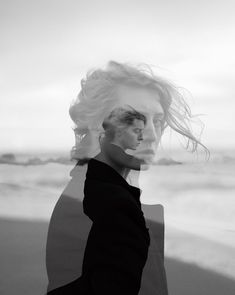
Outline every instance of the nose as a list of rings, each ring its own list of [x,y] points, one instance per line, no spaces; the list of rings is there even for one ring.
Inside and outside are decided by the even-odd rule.
[[[138,139],[140,141],[144,140],[143,139],[143,134],[141,134],[143,133],[139,134]]]
[[[144,133],[144,141],[151,143],[158,141],[161,136],[161,132],[157,129],[154,127],[153,123],[149,123],[145,128]]]

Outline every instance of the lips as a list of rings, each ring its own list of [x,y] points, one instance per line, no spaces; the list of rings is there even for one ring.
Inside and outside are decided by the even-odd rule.
[[[140,150],[137,152],[138,154],[149,155],[155,155],[155,152],[151,149],[143,149],[145,150]]]

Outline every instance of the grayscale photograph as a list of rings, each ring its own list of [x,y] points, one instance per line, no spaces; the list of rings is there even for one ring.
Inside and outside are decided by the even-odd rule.
[[[235,2],[231,0],[219,1],[165,0],[90,0],[86,1],[74,0],[0,0],[0,61],[0,237],[0,295],[235,295],[235,75]]]

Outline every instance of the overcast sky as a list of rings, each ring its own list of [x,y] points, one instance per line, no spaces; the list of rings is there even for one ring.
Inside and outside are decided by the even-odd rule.
[[[201,118],[206,125],[202,140],[210,148],[235,146],[235,85],[234,81],[235,73],[235,1],[220,1],[216,0],[198,1],[184,0],[160,1],[156,0],[80,1],[59,1],[6,0],[0,2],[0,49],[1,57],[0,76],[0,151],[52,150],[56,149],[69,150],[74,143],[73,124],[68,114],[70,103],[77,95],[80,89],[80,80],[91,67],[103,66],[111,59],[121,62],[148,63],[159,67],[158,71],[189,91],[192,95],[190,102],[194,113],[204,114]]]

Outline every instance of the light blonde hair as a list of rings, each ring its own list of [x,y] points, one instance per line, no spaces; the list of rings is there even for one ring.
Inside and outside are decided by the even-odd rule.
[[[209,151],[193,133],[191,123],[194,117],[191,112],[190,108],[186,102],[178,87],[166,79],[155,75],[150,66],[143,64],[135,67],[125,63],[119,63],[114,61],[110,61],[105,69],[96,69],[88,72],[85,79],[81,80],[81,90],[76,100],[71,105],[69,111],[71,118],[75,124],[74,132],[75,132],[76,143],[71,152],[72,158],[78,160],[92,157],[96,155],[100,149],[98,140],[101,133],[105,131],[102,126],[103,121],[110,113],[114,107],[117,99],[116,94],[116,90],[119,85],[136,85],[153,89],[159,94],[161,105],[164,111],[164,122],[162,126],[162,131],[169,127],[183,136],[186,140],[186,149],[191,149],[192,153],[196,151],[200,144],[209,155]]]

